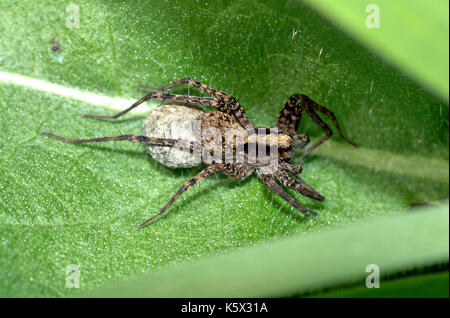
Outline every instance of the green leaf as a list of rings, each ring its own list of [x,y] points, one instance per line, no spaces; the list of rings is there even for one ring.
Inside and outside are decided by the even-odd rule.
[[[418,0],[401,0],[393,1],[385,0],[375,1],[347,0],[343,1],[325,0],[307,0],[309,4],[323,13],[353,36],[397,66],[403,71],[444,99],[448,102],[449,86],[449,2],[445,0],[434,1],[430,3]],[[375,26],[375,19],[379,20]]]
[[[370,224],[364,223],[324,233],[312,234],[306,237],[294,237],[218,257],[207,259],[191,264],[177,267],[101,290],[92,295],[96,297],[255,297],[283,296],[337,285],[350,281],[356,281],[365,288],[366,266],[370,264],[376,264],[382,273],[390,273],[414,266],[423,266],[448,261],[448,206],[435,211],[430,211],[380,220]],[[384,288],[384,283],[381,279],[380,288]],[[407,296],[404,291],[398,296]]]
[[[227,255],[241,249],[251,252],[254,245],[263,247],[287,238],[295,240],[341,228],[348,229],[359,221],[370,223],[380,218],[407,215],[412,204],[423,202],[434,205],[448,197],[448,106],[337,29],[309,7],[297,2],[235,1],[201,3],[193,0],[165,1],[76,1],[80,11],[80,28],[67,28],[67,1],[42,2],[26,0],[20,2],[4,1],[0,3],[0,146],[0,283],[0,296],[65,296],[80,295],[116,281],[154,273],[209,257]],[[42,130],[70,137],[96,137],[140,132],[145,115],[139,112],[111,122],[81,118],[84,113],[112,114],[118,110],[99,107],[98,95],[135,101],[145,93],[136,84],[161,85],[188,75],[214,88],[224,90],[239,99],[251,121],[258,125],[273,125],[285,101],[292,93],[304,93],[335,112],[346,136],[361,147],[353,148],[334,136],[303,163],[302,177],[327,197],[323,204],[291,192],[298,201],[320,213],[319,218],[303,217],[267,188],[254,176],[240,183],[220,174],[214,175],[184,194],[163,217],[143,229],[136,226],[160,209],[184,182],[199,172],[201,167],[174,170],[163,167],[145,154],[144,148],[124,142],[77,146],[40,136]],[[81,290],[66,289],[66,267],[71,264],[80,266]],[[324,132],[305,116],[299,130],[317,140]],[[50,85],[36,86],[17,74],[59,85],[55,95]],[[178,88],[173,92],[199,94],[194,89]],[[61,45],[60,53],[52,51],[53,39]],[[411,237],[411,246],[420,243],[421,237]],[[70,98],[66,88],[78,89]],[[393,241],[391,250],[403,249]],[[124,100],[121,110],[130,104]]]

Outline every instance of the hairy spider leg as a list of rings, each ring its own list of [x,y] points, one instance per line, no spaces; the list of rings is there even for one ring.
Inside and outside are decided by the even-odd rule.
[[[305,207],[299,203],[292,197],[288,194],[277,184],[272,176],[267,174],[265,175],[260,175],[261,180],[273,191],[291,205],[302,213],[309,213],[313,215],[317,215],[317,212],[314,211]]]
[[[294,165],[288,163],[284,161],[283,160],[280,164],[283,170],[287,172],[289,175],[293,175],[294,176],[302,172],[303,171],[303,167],[302,166],[298,164]]]
[[[304,157],[310,153],[331,136],[332,132],[328,125],[326,124],[314,110],[315,109],[330,117],[338,132],[341,139],[353,146],[357,147],[356,144],[344,137],[341,129],[333,112],[332,112],[325,107],[318,104],[305,95],[301,94],[294,94],[288,100],[279,115],[277,126],[295,136],[295,134],[300,122],[303,111],[305,111],[314,121],[317,124],[325,131],[325,135],[318,141],[303,153],[303,154],[299,160],[301,161]]]
[[[193,152],[194,147],[200,145],[196,142],[191,141],[176,139],[168,139],[160,138],[148,137],[141,135],[134,135],[130,134],[126,135],[104,137],[85,139],[71,139],[46,132],[42,132],[41,134],[55,139],[70,143],[78,144],[85,143],[89,143],[111,141],[117,141],[124,140],[137,143],[141,143],[154,145],[161,146],[166,146],[171,147],[175,145],[184,146],[184,149],[188,149]]]
[[[314,110],[313,108],[307,107],[305,109],[308,114],[313,120],[316,124],[317,124],[325,131],[325,135],[322,137],[317,141],[310,147],[304,151],[304,152],[301,156],[298,161],[301,162],[304,158],[306,156],[309,154],[321,144],[332,136],[332,131],[329,127],[320,117]],[[356,146],[356,145],[352,143],[345,139],[342,140],[349,142],[351,145]],[[339,131],[341,130],[338,127]],[[340,132],[341,136],[342,132]]]
[[[222,164],[217,164],[209,166],[202,171],[197,175],[182,185],[180,189],[177,192],[169,201],[159,212],[148,219],[139,225],[141,227],[145,226],[145,225],[163,214],[175,201],[177,199],[182,195],[182,193],[189,189],[202,180],[213,173],[220,171],[224,168],[224,164],[220,163]]]
[[[294,136],[295,136],[297,130],[300,122],[301,118],[303,112],[304,104],[300,103],[297,106],[297,102],[299,99],[299,95],[294,93],[288,100],[285,104],[278,117],[277,125],[280,129],[289,133]]]
[[[295,178],[291,178],[287,173],[281,171],[277,171],[275,175],[280,182],[282,184],[286,187],[293,189],[297,191],[303,195],[319,201],[323,201],[325,199],[324,196],[317,192],[314,188],[299,177]]]
[[[320,105],[315,102],[311,100],[313,108],[321,112],[327,116],[331,119],[335,127],[337,128],[338,132],[340,138],[349,144],[355,147],[358,147],[357,144],[351,141],[344,137],[343,133],[337,121],[336,117],[333,112],[332,112],[325,107]]]
[[[245,128],[254,126],[250,123],[246,114],[239,102],[232,96],[222,91],[216,90],[205,85],[188,77],[186,77],[177,81],[162,87],[158,88],[143,85],[139,85],[139,87],[158,91],[163,91],[179,85],[186,84],[192,87],[194,87],[215,97],[223,102],[218,105],[219,110],[229,114],[235,117],[241,125]]]
[[[277,178],[282,175],[283,175],[284,178],[289,179],[293,179],[300,183],[301,183],[301,185],[312,193],[312,198],[322,201],[324,200],[324,197],[319,193],[310,185],[302,179],[298,177],[295,176],[303,171],[303,167],[301,165],[297,164],[293,165],[284,161],[279,164],[282,168],[281,172],[279,169],[278,173]],[[285,186],[292,188],[289,184],[285,184]],[[299,185],[291,184],[296,187]],[[283,184],[282,180],[278,179],[280,180]]]
[[[82,116],[86,118],[109,119],[115,119],[127,113],[141,104],[146,101],[151,99],[158,100],[168,100],[176,102],[182,102],[194,104],[200,104],[204,106],[208,106],[219,107],[220,102],[217,99],[208,97],[187,96],[181,95],[171,94],[159,92],[151,92],[136,102],[126,109],[116,114],[111,116],[107,115],[96,115],[86,114]]]
[[[246,164],[226,164],[224,168],[223,169],[226,174],[233,179],[242,180],[246,179],[247,177],[251,175],[255,168]]]

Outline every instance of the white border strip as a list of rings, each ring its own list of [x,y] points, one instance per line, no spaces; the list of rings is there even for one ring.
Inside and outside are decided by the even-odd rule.
[[[116,110],[123,110],[133,104],[137,99],[134,100],[121,98],[115,98],[70,88],[64,86],[33,78],[11,73],[0,71],[0,83],[14,84],[48,93],[54,94],[69,98],[75,99],[92,105],[110,108]],[[150,111],[148,110],[158,104],[149,102],[146,106],[145,103],[142,104],[133,111],[133,113],[144,113]]]

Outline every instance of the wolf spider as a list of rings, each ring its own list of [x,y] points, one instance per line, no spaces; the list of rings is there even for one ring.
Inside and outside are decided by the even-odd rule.
[[[279,186],[276,179],[285,187],[293,189],[303,195],[322,202],[325,198],[306,182],[296,175],[303,171],[301,164],[290,164],[294,148],[304,148],[309,142],[309,137],[304,134],[295,134],[304,111],[325,131],[325,135],[305,151],[301,156],[300,161],[309,154],[332,135],[332,130],[319,116],[316,111],[323,113],[330,118],[337,129],[341,139],[356,147],[354,143],[344,137],[334,114],[326,108],[316,103],[307,96],[302,94],[294,94],[288,100],[281,111],[276,125],[272,127],[278,129],[277,136],[277,169],[269,173],[265,172],[264,167],[267,163],[263,163],[256,157],[254,163],[247,162],[239,163],[235,161],[227,163],[223,162],[207,162],[203,160],[208,166],[193,178],[186,182],[159,212],[140,224],[140,228],[164,213],[182,193],[189,189],[206,177],[218,171],[222,171],[232,178],[242,180],[248,177],[255,171],[259,177],[269,188],[302,213],[310,213],[316,215],[315,211],[305,207],[299,203]],[[250,128],[262,128],[266,130],[271,128],[258,127],[250,123],[246,114],[237,100],[229,94],[206,86],[190,78],[184,78],[165,86],[156,88],[140,85],[140,87],[153,90],[126,109],[112,116],[98,115],[84,115],[86,118],[115,119],[125,114],[147,100],[153,99],[217,107],[216,111],[205,112],[201,119],[202,127],[216,127],[223,133],[224,129],[229,127],[244,130]],[[141,135],[125,135],[87,139],[71,139],[44,132],[41,134],[66,142],[78,144],[84,143],[123,140],[150,145],[172,147],[180,142],[184,142],[191,152],[195,145],[195,141],[185,141],[178,139],[172,139],[158,138]],[[213,97],[184,96],[163,92],[183,83],[207,93]],[[250,135],[246,140],[243,148],[246,156],[249,148]],[[200,146],[203,150],[207,146],[202,139]],[[253,141],[258,148],[258,141]],[[267,148],[267,144],[260,145]]]

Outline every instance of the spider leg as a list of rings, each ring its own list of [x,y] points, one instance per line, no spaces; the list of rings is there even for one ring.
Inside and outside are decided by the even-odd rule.
[[[285,186],[289,188],[293,189],[297,191],[303,195],[319,201],[323,201],[325,198],[319,193],[311,186],[299,177],[294,179],[295,178],[288,177],[290,176],[286,173],[279,171],[277,171],[275,175],[276,175],[277,179]]]
[[[283,161],[280,164],[284,171],[278,171],[277,177],[279,176],[284,178],[294,180],[301,184],[299,185],[293,183],[291,185],[295,187],[291,187],[289,184],[284,184],[282,180],[279,179],[281,183],[282,183],[286,186],[298,190],[295,188],[300,186],[305,188],[310,191],[311,195],[309,197],[323,201],[324,197],[319,193],[311,186],[302,179],[298,177],[296,178],[295,176],[303,171],[303,167],[298,164],[293,165]],[[289,176],[294,176],[293,178]],[[289,183],[289,180],[286,182]]]
[[[214,173],[223,169],[225,164],[216,164],[210,166],[206,168],[193,178],[186,182],[181,187],[177,192],[169,201],[159,212],[148,219],[139,225],[141,227],[145,226],[145,225],[164,213],[175,201],[178,198],[182,195],[182,193],[189,189],[202,180],[206,177]]]
[[[325,135],[321,138],[303,153],[299,160],[300,161],[307,155],[315,149],[332,135],[332,131],[329,127],[320,117],[315,111],[314,109],[318,110],[330,117],[338,131],[340,138],[351,145],[357,148],[357,145],[344,137],[339,125],[334,114],[326,108],[317,104],[313,101],[310,100],[310,105],[312,106],[307,106],[305,109],[309,116],[325,131]]]
[[[188,77],[186,77],[165,86],[158,88],[151,87],[143,85],[139,85],[140,88],[150,89],[158,91],[163,91],[179,85],[186,84],[192,87],[194,87],[213,96],[222,102],[217,106],[219,110],[229,114],[235,117],[244,128],[248,127],[252,127],[252,124],[250,123],[246,114],[239,102],[232,96],[226,93],[209,87],[203,84]]]
[[[286,131],[292,135],[295,135],[299,125],[305,105],[304,103],[297,103],[299,100],[301,95],[297,94],[293,94],[288,100],[285,104],[278,117],[277,126],[282,130]]]
[[[181,95],[171,94],[159,92],[151,92],[136,102],[126,109],[116,114],[111,116],[105,115],[94,115],[86,114],[82,116],[86,118],[109,119],[115,119],[127,113],[141,104],[146,101],[151,99],[158,100],[168,100],[176,102],[184,102],[194,104],[200,104],[206,106],[210,106],[219,107],[220,102],[217,99],[208,97],[187,96]]]
[[[185,144],[185,149],[193,150],[195,145],[199,144],[192,141],[181,140],[179,139],[169,139],[148,137],[140,135],[125,135],[105,137],[94,138],[86,139],[71,139],[64,137],[45,132],[42,132],[41,134],[55,139],[70,143],[78,144],[85,143],[112,141],[126,140],[132,142],[148,144],[162,146],[172,146],[177,145],[182,146],[182,143]]]
[[[299,203],[292,197],[287,193],[275,182],[274,178],[270,175],[266,174],[267,175],[260,175],[261,180],[273,191],[298,210],[302,213],[310,213],[317,216],[317,212],[314,211],[305,207]]]
[[[355,147],[359,147],[355,143],[351,141],[344,137],[343,133],[341,129],[333,112],[332,112],[325,107],[320,105],[313,101],[312,100],[313,107],[317,110],[321,112],[327,116],[331,119],[334,125],[338,131],[339,137],[346,142],[351,145]]]
[[[298,161],[301,162],[304,158],[304,157],[310,153],[330,137],[332,136],[332,131],[329,127],[317,114],[314,110],[310,108],[306,108],[307,113],[308,113],[313,120],[317,124],[325,131],[325,135],[315,142],[312,146],[305,150],[301,157],[300,157]]]
[[[294,175],[294,176],[302,172],[303,171],[303,167],[302,166],[298,164],[294,165],[288,163],[284,161],[281,161],[280,164],[283,170],[284,170],[290,175]]]
[[[357,145],[344,137],[341,129],[333,112],[332,112],[325,107],[318,104],[305,95],[299,94],[293,94],[286,103],[279,116],[277,126],[282,129],[294,135],[300,123],[303,111],[305,111],[314,121],[317,124],[325,131],[325,135],[305,152],[300,159],[301,160],[331,136],[332,132],[328,125],[326,124],[314,110],[318,110],[330,118],[338,131],[340,138],[353,146],[357,147]]]
[[[244,180],[246,178],[251,175],[251,174],[254,170],[254,167],[244,164],[236,163],[238,164],[226,164],[223,170],[230,177],[234,179],[240,180]]]
[[[158,88],[142,85],[138,85],[139,87],[156,91],[162,91],[167,90],[171,88],[185,84],[186,84],[192,87],[198,88],[198,89],[211,95],[219,98],[223,96],[228,95],[227,94],[209,87],[203,84],[188,77],[186,77],[171,83],[165,86]]]

